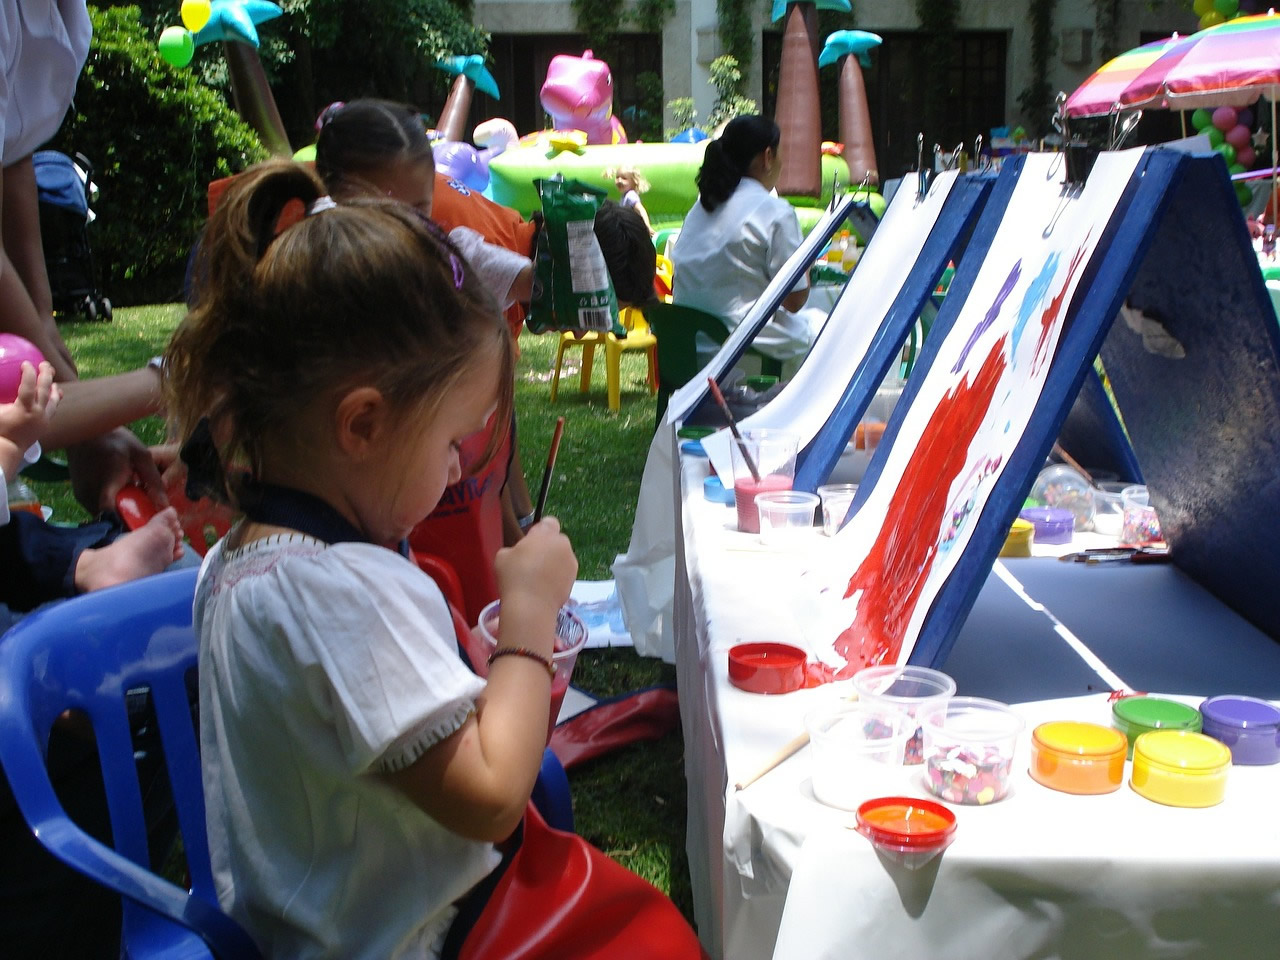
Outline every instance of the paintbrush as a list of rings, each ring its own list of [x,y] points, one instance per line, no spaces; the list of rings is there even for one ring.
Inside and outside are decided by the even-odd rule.
[[[565,418],[561,415],[556,422],[534,514],[534,523],[541,521],[557,456],[563,433]]]
[[[713,397],[726,419],[729,428],[737,444],[745,463],[755,482],[759,484],[761,480],[759,471],[736,424],[735,420],[719,387],[714,378],[709,376],[707,380]]]
[[[746,788],[805,747],[810,741],[810,736],[807,731],[798,735],[780,748],[755,772],[750,776],[734,783],[735,791],[740,791]],[[856,702],[860,696],[855,692],[843,699],[849,702]]]

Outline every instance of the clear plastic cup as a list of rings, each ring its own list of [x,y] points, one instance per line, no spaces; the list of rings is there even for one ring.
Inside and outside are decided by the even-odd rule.
[[[788,490],[757,494],[755,500],[759,519],[761,543],[775,547],[796,546],[813,530],[815,512],[819,503],[819,497],[815,494],[799,491]]]
[[[739,532],[760,534],[760,522],[756,499],[758,494],[790,490],[793,484],[799,437],[795,433],[772,430],[743,431],[741,442],[733,439],[730,444],[733,468],[733,482]]]
[[[812,763],[812,783],[815,796],[824,804],[852,811],[866,799],[897,788],[907,740],[914,728],[914,722],[902,712],[882,704],[841,700],[806,713],[805,724],[810,736]]]
[[[853,683],[861,702],[875,703],[902,711],[914,719],[916,723],[907,742],[904,764],[920,764],[923,759],[923,734],[919,727],[919,720],[923,712],[944,704],[955,694],[956,682],[944,673],[930,668],[907,665],[882,665],[864,668],[854,675]]]
[[[576,612],[566,606],[559,609],[556,624],[556,637],[552,659],[555,673],[552,679],[547,739],[549,740],[556,724],[578,654],[584,647],[588,637],[588,630]],[[488,677],[488,657],[497,647],[500,623],[500,600],[494,600],[482,609],[476,630],[483,647],[483,654],[473,666],[480,676]]]
[[[929,791],[948,803],[983,805],[1002,799],[1008,793],[1017,740],[1026,722],[1005,704],[989,699],[973,697],[955,697],[925,711],[920,716],[924,737],[925,781]]]
[[[858,483],[835,483],[818,486],[817,493],[821,499],[823,518],[823,531],[826,536],[834,536],[846,518],[850,507],[858,489]]]
[[[1159,521],[1154,507],[1150,505],[1148,489],[1145,485],[1131,485],[1122,490],[1123,515],[1121,537],[1123,543],[1133,545],[1143,545],[1161,541],[1163,537]]]

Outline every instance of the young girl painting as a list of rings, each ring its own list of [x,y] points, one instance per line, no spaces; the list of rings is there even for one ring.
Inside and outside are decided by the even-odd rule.
[[[325,186],[302,166],[277,161],[247,173],[229,190],[208,227],[194,304],[167,348],[168,392],[192,470],[235,502],[245,516],[207,555],[194,604],[200,642],[201,737],[210,853],[221,904],[270,956],[367,958],[438,957],[456,915],[455,904],[501,860],[493,845],[513,832],[525,809],[543,757],[555,621],[577,571],[573,551],[554,518],[545,518],[494,561],[502,603],[502,631],[486,682],[471,674],[458,655],[450,613],[438,587],[396,549],[460,475],[459,446],[495,414],[504,423],[511,406],[513,345],[493,299],[458,250],[416,210],[384,199],[360,199],[312,213],[276,235],[280,213],[292,200],[315,210]]]

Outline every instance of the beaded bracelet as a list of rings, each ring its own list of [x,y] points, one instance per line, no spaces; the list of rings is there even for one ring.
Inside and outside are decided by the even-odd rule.
[[[487,662],[490,667],[499,658],[505,656],[518,656],[533,660],[541,664],[547,671],[550,677],[554,678],[556,671],[551,659],[533,650],[523,647],[507,647],[497,649],[489,655]]]

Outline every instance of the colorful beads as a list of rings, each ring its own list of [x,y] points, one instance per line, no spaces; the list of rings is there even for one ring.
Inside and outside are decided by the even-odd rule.
[[[953,803],[983,805],[1002,799],[1008,791],[1012,758],[997,747],[989,745],[980,749],[966,746],[956,746],[944,752],[935,752],[926,761],[926,781],[930,791],[945,801]]]

